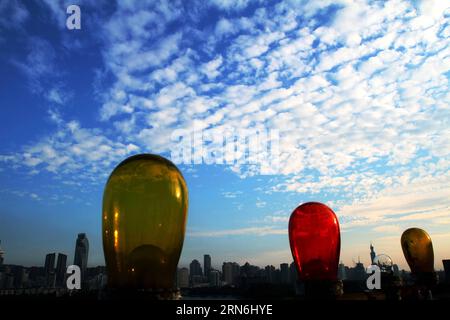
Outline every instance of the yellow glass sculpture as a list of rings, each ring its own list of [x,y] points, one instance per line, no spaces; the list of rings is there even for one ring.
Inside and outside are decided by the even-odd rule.
[[[404,255],[410,268],[413,273],[430,273],[434,272],[434,255],[432,243],[431,239],[427,232],[419,228],[410,228],[403,232],[401,239],[401,244]]]
[[[174,285],[174,278],[184,239],[187,218],[188,200],[188,193],[185,181],[181,173],[173,163],[160,156],[148,154],[140,154],[126,159],[114,169],[108,180],[104,191],[102,221],[103,246],[108,275],[108,285],[112,288],[157,289],[172,289]]]

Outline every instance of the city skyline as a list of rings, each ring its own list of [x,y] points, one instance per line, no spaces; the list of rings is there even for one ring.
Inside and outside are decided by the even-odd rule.
[[[248,262],[244,264],[228,261],[223,261],[220,268],[210,268],[211,262],[211,254],[203,254],[204,260],[203,265],[196,259],[192,260],[188,268],[179,265],[174,276],[176,287],[181,289],[194,288],[218,288],[222,287],[247,289],[254,285],[262,284],[271,285],[290,285],[294,290],[289,293],[285,291],[283,294],[293,294],[302,282],[297,282],[298,278],[297,269],[294,262],[289,263],[281,262],[276,265],[256,266]],[[4,265],[0,263],[0,289],[5,289],[4,293],[11,289],[24,290],[35,290],[26,292],[43,293],[45,289],[53,289],[64,290],[66,286],[65,281],[67,277],[64,265],[68,259],[65,254],[58,253],[58,260],[55,266],[56,253],[48,253],[45,258],[45,265],[40,267],[28,267],[13,265]],[[337,271],[337,279],[347,282],[349,292],[360,292],[365,290],[365,283],[370,274],[369,267],[359,261],[352,266],[347,266],[340,262]],[[107,282],[107,271],[104,265],[85,269],[87,275],[83,283],[82,287],[88,290],[103,290]],[[397,264],[386,265],[386,259],[382,260],[382,272],[389,274],[401,280],[404,285],[410,284],[414,277],[410,272],[400,269]],[[445,262],[445,270],[437,270],[437,281],[442,284],[449,283],[450,262],[448,258]],[[377,264],[377,256],[372,245],[370,251],[370,256],[374,258],[372,264]]]
[[[224,263],[236,263],[241,266],[249,263],[254,266],[261,268],[269,266],[280,266],[283,264],[287,264],[291,265],[294,261],[292,255],[290,260],[281,261],[267,264],[255,264],[248,260],[243,260],[237,261],[232,259],[219,261],[217,265],[216,259],[212,259],[211,254],[203,254],[203,265],[198,257],[190,261],[185,261],[181,262],[177,265],[177,269],[191,269],[191,264],[195,261],[199,266],[199,270],[198,275],[207,276],[208,272],[207,270],[212,271],[220,270]],[[374,264],[374,259],[379,255],[384,255],[387,253],[381,253],[377,254],[374,250],[373,243],[370,243],[367,253],[368,259],[365,258],[359,255],[357,260],[352,260],[350,264],[345,263],[341,259],[339,263],[349,267],[355,267],[358,263],[362,263],[365,267]],[[55,262],[56,253],[46,253],[43,266],[45,270],[47,265],[47,260],[50,255],[53,255],[53,263],[49,263],[53,266],[53,270],[61,270],[60,263],[61,257],[66,263],[68,255],[61,252],[57,254],[59,259]],[[450,261],[446,258],[439,261],[435,260],[434,264],[436,271],[444,271],[444,261]],[[87,253],[86,260],[86,266],[84,269],[88,268],[105,267],[105,264],[89,264],[89,257]],[[39,263],[28,265],[23,265],[12,262],[7,262],[6,265],[15,265],[27,267],[40,267]],[[77,260],[76,255],[76,251],[75,249],[73,264],[78,265],[83,269],[83,262]],[[401,270],[410,271],[409,266],[404,267],[393,260],[393,265],[398,266]],[[1,257],[4,259],[5,251],[0,248]],[[208,264],[209,268],[205,268],[205,262]],[[86,237],[86,233],[82,233],[77,236],[83,235]],[[79,239],[77,237],[76,244],[77,248]],[[5,263],[3,259],[1,263]]]
[[[287,229],[289,216],[298,205],[311,201],[323,202],[336,212],[341,228],[341,260],[348,266],[359,259],[369,264],[368,247],[372,241],[378,252],[388,254],[402,269],[408,269],[400,245],[401,232],[413,226],[425,229],[433,240],[436,269],[442,269],[442,260],[450,257],[450,162],[449,55],[450,33],[448,9],[446,1],[299,1],[213,0],[207,3],[195,0],[188,6],[181,1],[80,1],[81,30],[67,29],[67,1],[2,1],[0,8],[0,79],[0,234],[6,262],[28,265],[40,263],[48,252],[61,252],[74,257],[73,238],[83,231],[89,238],[89,266],[104,265],[101,232],[102,198],[106,181],[113,168],[127,157],[140,153],[154,153],[173,160],[179,132],[204,133],[205,145],[193,144],[197,156],[193,164],[176,163],[187,183],[189,200],[186,235],[179,265],[188,265],[193,258],[202,259],[204,252],[213,252],[213,260],[269,265],[291,260]],[[278,147],[278,154],[264,151],[234,153],[235,161],[219,161],[218,153],[211,157],[207,145],[220,152],[221,143],[212,138],[227,136],[228,130],[250,141],[257,129],[263,142]]]
[[[258,266],[248,262],[242,264],[232,261],[217,261],[211,258],[211,254],[204,253],[203,258],[203,264],[197,259],[193,259],[187,268],[179,265],[173,275],[173,285],[181,290],[197,290],[193,294],[208,296],[208,294],[236,296],[249,294],[252,290],[261,286],[268,295],[272,287],[281,296],[292,296],[305,294],[305,283],[298,280],[299,275],[295,262],[280,261],[274,265]],[[66,281],[68,274],[67,255],[62,253],[48,253],[45,257],[44,266],[25,267],[20,265],[5,264],[0,260],[0,294],[6,295],[17,294],[50,294],[54,293],[60,296],[67,294]],[[401,269],[384,254],[377,254],[374,246],[370,243],[368,254],[372,263],[366,266],[360,260],[349,267],[341,262],[336,267],[336,277],[345,285],[347,294],[366,292],[367,281],[371,273],[370,265],[378,265],[384,275],[385,279],[390,279],[400,286],[409,286],[413,283],[418,275]],[[108,282],[108,274],[106,266],[86,267],[89,254],[87,237],[85,233],[79,233],[76,240],[74,262],[81,268],[81,287],[85,292],[102,292]],[[436,284],[443,285],[449,283],[450,265],[450,259],[443,260],[444,270],[435,270]],[[0,247],[0,259],[5,254]],[[395,291],[397,298],[401,291]],[[189,296],[189,291],[184,291],[185,295]],[[387,286],[385,294],[390,293]]]

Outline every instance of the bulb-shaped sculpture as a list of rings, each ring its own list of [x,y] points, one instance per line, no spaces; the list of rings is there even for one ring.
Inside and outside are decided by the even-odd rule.
[[[185,181],[181,173],[173,163],[162,157],[150,154],[141,154],[130,157],[119,164],[112,172],[106,184],[103,199],[102,226],[103,246],[108,275],[108,286],[115,289],[138,289],[169,290],[173,288],[174,278],[184,239],[188,206],[188,193]]]
[[[419,228],[410,228],[403,232],[401,239],[401,244],[404,255],[407,262],[412,272],[417,274],[420,273],[430,273],[434,272],[434,255],[432,243],[431,239],[427,232]]]
[[[309,202],[301,205],[295,209],[291,215],[289,222],[289,237],[291,250],[297,269],[300,279],[306,281],[336,281],[340,252],[340,230],[338,220],[334,212],[327,206],[323,204],[315,202]]]

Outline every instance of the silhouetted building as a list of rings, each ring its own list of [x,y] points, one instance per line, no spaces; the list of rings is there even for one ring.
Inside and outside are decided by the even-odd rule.
[[[29,280],[37,284],[38,287],[39,285],[40,284],[45,285],[43,282],[44,277],[45,279],[45,272],[44,267],[30,267],[29,270]]]
[[[211,259],[210,255],[206,254],[204,256],[204,274],[206,278],[207,279],[208,279],[210,270],[211,270]]]
[[[188,288],[189,286],[189,270],[186,268],[182,268],[177,270],[177,287],[180,288]]]
[[[55,253],[51,253],[46,255],[44,267],[45,273],[46,275],[50,273],[54,272],[55,266],[55,258],[56,254]]]
[[[374,264],[374,260],[376,256],[376,254],[374,250],[374,248],[371,242],[370,247],[370,254],[371,262],[372,266]]]
[[[401,275],[400,270],[397,264],[393,264],[392,269],[394,276],[400,277]]]
[[[241,277],[252,278],[256,277],[259,271],[259,267],[251,265],[249,262],[246,262],[240,269],[239,274]]]
[[[203,274],[201,265],[199,261],[195,259],[190,263],[190,275],[192,276],[197,275],[201,276]]]
[[[290,265],[290,282],[295,285],[296,285],[298,278],[298,274],[296,266],[294,262],[293,261]]]
[[[95,267],[91,267],[86,269],[86,280],[85,287],[91,290],[98,290],[102,288],[106,285],[107,278],[106,271],[106,267],[104,266],[97,266]]]
[[[28,274],[26,270],[23,266],[14,266],[11,271],[11,273],[13,277],[13,287],[17,289],[25,287],[27,283],[28,279]]]
[[[97,267],[93,267],[87,268],[86,272],[87,278],[92,278],[101,274],[106,274],[106,267],[104,266],[95,266]]]
[[[268,283],[274,283],[275,281],[275,270],[276,270],[274,266],[270,265],[269,265],[265,267],[265,271],[266,277]]]
[[[348,279],[350,280],[359,281],[363,281],[367,278],[367,274],[365,269],[363,263],[359,262],[357,262],[354,268],[350,268],[348,273],[347,274]]]
[[[250,287],[256,284],[267,283],[265,272],[265,270],[261,270],[258,266],[251,265],[248,261],[243,266],[238,269],[235,265],[231,264],[232,276],[233,278],[232,283],[238,285],[242,287]],[[233,270],[234,267],[237,270]]]
[[[345,265],[341,262],[338,266],[338,279],[341,280],[346,280],[347,278]]]
[[[75,249],[74,264],[80,267],[81,275],[81,279],[82,285],[86,280],[86,271],[88,262],[89,246],[89,242],[87,238],[85,233],[80,233],[77,238],[76,243]]]
[[[51,288],[55,287],[55,259],[56,255],[55,253],[51,253],[46,255],[44,267],[45,277],[45,286]]]
[[[209,285],[213,287],[219,287],[221,282],[220,279],[220,275],[219,271],[215,270],[210,270],[209,273]]]
[[[67,261],[67,255],[60,253],[58,255],[55,274],[56,272],[56,286],[59,287],[65,287],[65,283],[64,282],[66,273]]]
[[[290,274],[289,266],[287,263],[283,263],[281,264],[280,265],[280,269],[281,283],[286,284],[290,283],[289,282],[289,272]]]
[[[445,279],[446,283],[450,283],[450,259],[446,259],[442,260],[444,268],[445,275]]]
[[[1,239],[0,241],[0,272],[4,261],[4,256],[5,252],[3,250],[1,246]]]
[[[281,271],[278,269],[277,268],[273,274],[274,276],[273,280],[274,278],[274,283],[278,284],[281,283]]]
[[[222,266],[222,268],[223,280],[229,285],[234,285],[238,283],[240,272],[240,265],[235,262],[224,262]]]
[[[14,275],[10,273],[4,273],[3,285],[3,289],[13,289],[14,287]]]

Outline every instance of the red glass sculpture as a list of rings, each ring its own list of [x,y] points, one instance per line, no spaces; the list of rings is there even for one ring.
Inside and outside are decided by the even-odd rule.
[[[298,272],[300,279],[304,281],[314,280],[323,281],[337,281],[337,272],[340,254],[340,231],[338,219],[333,211],[327,206],[323,204],[315,202],[309,202],[301,205],[295,209],[291,215],[289,222],[289,237],[291,250]]]

